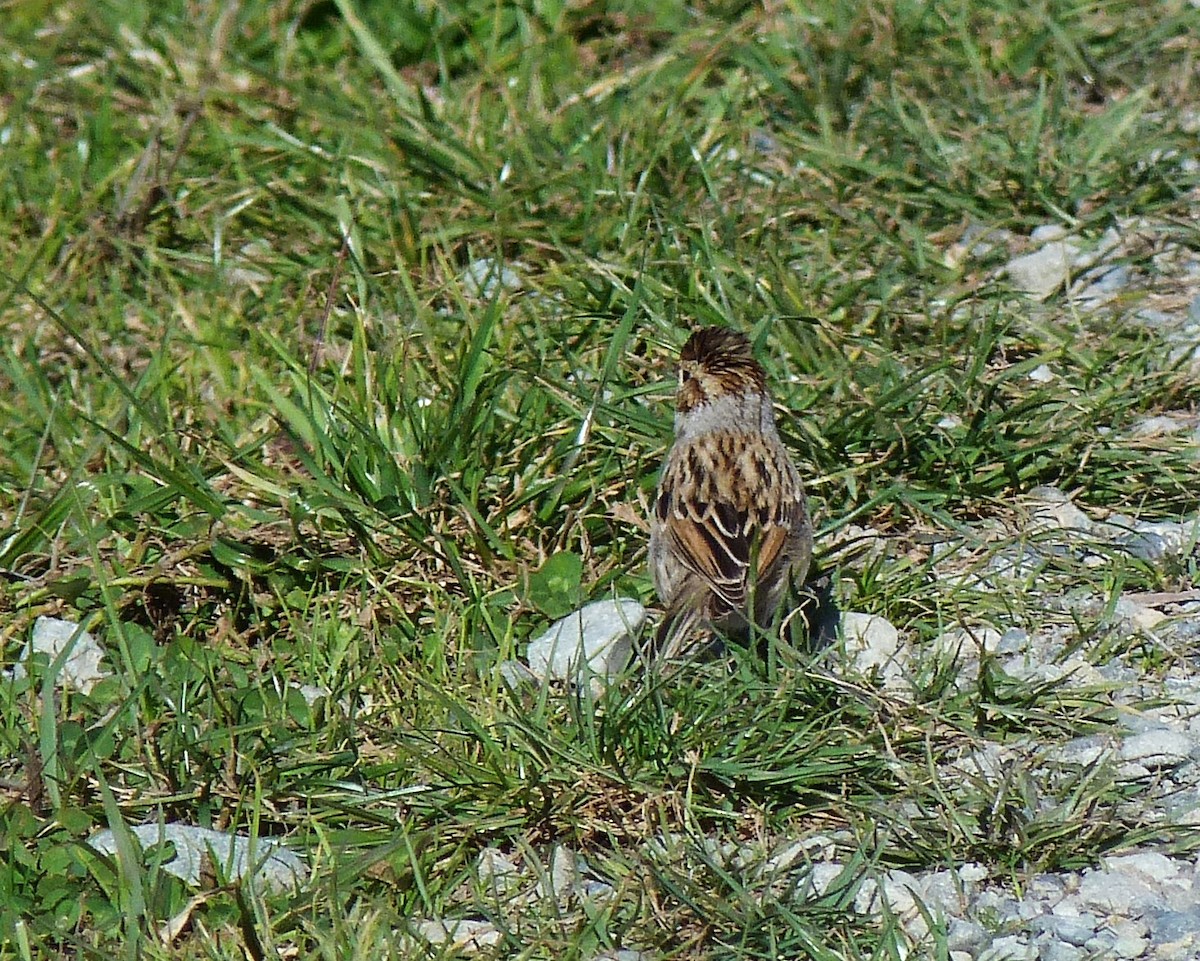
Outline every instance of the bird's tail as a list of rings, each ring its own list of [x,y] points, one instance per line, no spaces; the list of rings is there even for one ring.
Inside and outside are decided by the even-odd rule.
[[[656,662],[660,663],[676,659],[690,652],[697,639],[697,631],[702,621],[701,611],[693,606],[668,608],[656,631],[652,659]]]

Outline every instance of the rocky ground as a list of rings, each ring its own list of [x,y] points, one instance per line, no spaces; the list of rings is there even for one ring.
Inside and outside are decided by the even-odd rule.
[[[1123,562],[1167,566],[1186,575],[1200,560],[1200,515],[1157,521],[1153,504],[1130,504],[1127,512],[1084,510],[1065,491],[1041,486],[1022,494],[1012,522],[982,524],[953,539],[928,543],[934,590],[979,597],[1036,594],[1037,626],[1029,630],[1028,597],[1024,617],[1005,620],[1002,604],[924,641],[877,615],[846,610],[840,639],[817,658],[814,668],[904,705],[915,699],[914,678],[935,662],[963,687],[977,684],[986,669],[1029,684],[1052,684],[1068,698],[1073,690],[1111,709],[1118,721],[1093,734],[1054,740],[1038,734],[982,743],[937,757],[937,777],[949,798],[974,783],[1021,780],[1023,804],[1039,815],[1069,802],[1072,786],[1107,777],[1123,789],[1123,809],[1108,813],[1158,836],[1156,843],[1132,843],[1088,866],[1038,873],[1018,884],[978,862],[919,872],[866,870],[845,858],[854,840],[835,831],[743,844],[713,841],[708,857],[744,878],[761,899],[821,899],[846,891],[849,908],[866,919],[892,919],[915,951],[940,939],[954,961],[1133,959],[1176,961],[1200,958],[1200,857],[1162,841],[1163,836],[1187,840],[1200,825],[1200,675],[1193,650],[1200,633],[1200,586],[1155,593],[1122,592],[1118,575]],[[947,250],[947,259],[1008,257],[997,273],[1039,302],[1063,292],[1066,301],[1031,310],[1083,312],[1146,328],[1161,340],[1165,364],[1200,365],[1200,256],[1170,240],[1168,226],[1132,220],[1088,241],[1051,224],[1024,238],[972,225]],[[530,644],[523,661],[508,661],[498,669],[509,686],[578,681],[582,662],[595,692],[628,665],[647,612],[636,600],[597,601],[562,621]],[[580,853],[558,846],[515,854],[488,847],[478,858],[476,888],[464,896],[464,905],[485,898],[517,928],[528,911],[593,911],[613,895],[612,878]],[[56,656],[70,643],[63,680],[85,690],[105,673],[99,666],[103,652],[71,623],[45,618],[30,647]],[[500,943],[498,925],[467,910],[465,917],[417,920],[413,938],[470,952]],[[1130,429],[1150,446],[1160,439],[1195,445],[1200,479],[1200,414],[1181,409],[1144,417]],[[203,837],[170,836],[182,852],[173,871],[194,883],[201,854],[225,843],[211,831]],[[856,557],[891,550],[884,533],[847,525],[838,540],[858,545]],[[283,883],[306,876],[306,868],[292,854],[267,847],[266,873],[282,871]],[[1095,636],[1111,647],[1111,657],[1078,643],[1080,618],[1099,626]],[[249,838],[229,838],[230,866],[238,875],[248,869]],[[646,856],[672,861],[678,838],[647,837]],[[101,851],[113,848],[112,832],[100,832],[92,841]],[[1044,364],[1027,376],[1052,382],[1056,371]],[[605,957],[631,961],[651,955],[628,949]],[[963,426],[949,417],[938,426],[951,434]]]
[[[1138,519],[1156,513],[1152,504],[1130,504],[1128,512],[1085,512],[1062,490],[1044,487],[1027,491],[1019,505],[1019,524],[989,526],[932,546],[938,590],[997,594],[1036,591],[1045,617],[1036,631],[989,614],[968,627],[954,627],[924,645],[877,615],[845,611],[842,640],[821,657],[822,666],[904,702],[920,664],[948,663],[962,685],[977,684],[984,661],[1011,678],[1088,692],[1113,708],[1119,723],[1097,734],[1058,740],[1035,736],[981,744],[969,753],[941,757],[938,776],[948,794],[976,779],[1022,778],[1027,805],[1046,808],[1063,804],[1064,786],[1104,775],[1125,788],[1123,819],[1185,839],[1200,825],[1200,677],[1193,651],[1200,632],[1200,586],[1160,594],[1104,590],[1124,561],[1190,570],[1200,558],[1200,515],[1167,521]],[[1018,887],[981,864],[965,863],[935,871],[862,874],[838,854],[848,849],[835,832],[756,845],[713,845],[711,856],[742,876],[757,879],[761,897],[820,898],[860,881],[851,904],[863,917],[894,918],[915,950],[943,938],[952,961],[1077,961],[1112,958],[1181,961],[1200,957],[1200,858],[1159,843],[1133,844],[1091,866],[1036,874]],[[1030,310],[1077,312],[1145,328],[1162,341],[1165,363],[1200,366],[1200,255],[1171,241],[1169,225],[1137,221],[1115,225],[1097,239],[1077,238],[1058,225],[1046,225],[1024,238],[972,224],[946,252],[949,260],[994,258],[998,249],[1010,255],[997,273],[1039,302],[1064,293],[1066,301]],[[486,851],[479,864],[481,884],[521,899],[552,897],[559,901],[603,900],[611,890],[579,855],[559,849],[544,864],[516,863],[497,851]],[[602,675],[623,665],[644,614],[639,604],[593,604],[581,619],[591,668]],[[577,663],[567,642],[579,635],[581,618],[572,616],[530,646],[530,668],[539,677],[569,678]],[[1182,409],[1143,418],[1131,430],[1150,445],[1159,439],[1195,444],[1200,484],[1200,414]],[[433,941],[482,946],[498,935],[487,921],[429,925],[421,932]],[[1102,625],[1105,637],[1122,640],[1107,659],[1077,644],[1080,616]],[[887,538],[863,528],[846,528],[839,537],[887,552]],[[1098,572],[1094,579],[1046,574],[1055,567]],[[1044,364],[1028,376],[1049,383],[1057,374]],[[504,668],[511,681],[531,674],[515,663]],[[1132,646],[1162,655],[1131,658]],[[962,426],[951,418],[939,426],[950,433]],[[663,838],[658,842],[664,857],[672,845]],[[627,950],[622,961],[644,956]]]
[[[983,744],[970,753],[942,757],[938,775],[949,795],[978,778],[999,783],[1019,772],[1029,804],[1046,808],[1063,804],[1063,786],[1095,776],[1111,777],[1128,788],[1123,817],[1149,827],[1173,826],[1184,837],[1200,824],[1200,677],[1189,654],[1200,631],[1200,590],[1112,597],[1072,590],[1045,596],[1045,629],[1032,632],[997,621],[946,631],[922,647],[880,616],[845,612],[843,641],[822,656],[830,669],[905,701],[919,660],[948,659],[963,685],[977,683],[985,659],[1009,677],[1100,694],[1117,711],[1118,724],[1102,733],[1056,741],[1033,736]],[[1141,958],[1180,961],[1200,957],[1200,857],[1175,853],[1161,844],[1134,845],[1083,869],[1036,874],[1018,890],[981,864],[969,863],[927,872],[890,871],[865,878],[853,896],[853,909],[865,916],[895,918],[915,946],[929,943],[931,926],[940,929],[954,961],[1017,959],[1059,961],[1107,958]],[[1119,554],[1160,563],[1196,556],[1200,546],[1200,516],[1176,522],[1144,522],[1118,514],[1093,519],[1056,488],[1040,488],[1028,493],[1029,529],[980,564],[963,544],[944,546],[938,562],[945,584],[970,583],[975,590],[1013,590],[1052,558],[1069,556],[1082,564]],[[853,847],[835,834],[781,840],[773,845],[715,846],[711,854],[741,876],[757,879],[763,897],[819,898],[862,878],[838,853]],[[612,891],[578,854],[558,849],[545,865],[519,865],[498,851],[486,851],[479,865],[481,884],[513,892],[524,889],[511,903],[547,895],[564,902],[603,898]],[[1172,667],[1147,672],[1122,654],[1102,663],[1072,645],[1076,632],[1071,615],[1084,611],[1103,620],[1114,635],[1136,636],[1169,654]],[[615,649],[627,652],[628,624],[636,628],[641,609],[610,607],[609,633],[584,630],[586,639],[600,641],[593,668]],[[489,938],[490,925],[478,921],[466,926],[429,928],[426,936],[482,944]],[[570,658],[560,656],[560,677],[570,677]],[[532,658],[540,672],[549,661],[540,650]],[[569,636],[551,632],[542,645]],[[599,626],[592,610],[584,628]],[[671,846],[665,839],[658,854],[665,857]]]

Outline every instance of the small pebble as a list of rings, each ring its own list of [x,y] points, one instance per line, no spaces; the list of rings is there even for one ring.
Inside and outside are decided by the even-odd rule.
[[[1036,947],[1023,936],[1012,935],[995,939],[979,956],[979,961],[1036,961],[1038,952]]]
[[[520,882],[520,872],[516,863],[496,847],[488,847],[481,852],[477,860],[477,875],[484,885],[495,890],[507,890]]]
[[[1128,287],[1131,280],[1131,272],[1127,266],[1120,265],[1110,268],[1104,268],[1089,272],[1084,279],[1087,283],[1078,293],[1074,294],[1074,299],[1084,308],[1093,308],[1111,300],[1121,291]]]
[[[1030,235],[1030,240],[1037,244],[1044,244],[1048,242],[1060,240],[1066,237],[1069,234],[1067,228],[1060,224],[1051,223],[1039,226],[1033,229]]]
[[[1050,915],[1037,919],[1034,929],[1059,941],[1078,946],[1084,945],[1096,932],[1097,920],[1094,915],[1086,914],[1075,917],[1062,917]]]
[[[562,845],[555,847],[550,858],[550,862],[544,875],[539,884],[539,890],[543,897],[553,900],[561,901],[569,897],[578,889],[581,872],[575,854]]]
[[[1039,942],[1039,951],[1038,955],[1039,961],[1083,961],[1088,955],[1084,948],[1062,942],[1052,941]]]
[[[1157,905],[1160,899],[1158,892],[1135,877],[1125,873],[1114,873],[1092,869],[1084,872],[1080,882],[1079,899],[1089,909],[1097,912],[1127,915]]]
[[[849,611],[842,614],[842,625],[845,650],[856,672],[868,675],[878,671],[885,680],[901,674],[901,668],[897,661],[900,646],[898,630],[882,616],[858,612]]]
[[[1169,546],[1165,538],[1157,534],[1149,532],[1136,532],[1119,541],[1120,546],[1132,556],[1138,559],[1150,562],[1160,560],[1169,554]]]
[[[978,922],[954,918],[949,922],[947,930],[947,945],[950,950],[957,950],[969,952],[973,957],[977,954],[980,948],[990,940],[988,933],[984,927]]]
[[[491,299],[499,290],[510,291],[519,289],[524,285],[521,276],[513,269],[492,258],[484,257],[471,261],[459,276],[459,280],[467,294],[484,299]]]
[[[1133,437],[1146,438],[1157,437],[1176,433],[1186,429],[1190,424],[1185,420],[1167,415],[1159,415],[1144,418],[1134,425],[1130,433]]]
[[[1061,289],[1070,277],[1073,262],[1079,251],[1078,246],[1066,241],[1051,241],[1036,251],[1010,260],[1004,271],[1015,287],[1040,300],[1046,299]]]
[[[105,651],[90,632],[81,629],[79,623],[55,617],[39,616],[34,623],[29,644],[22,650],[19,661],[6,674],[18,680],[26,676],[25,661],[33,654],[45,654],[52,664],[63,651],[70,650],[55,680],[59,687],[72,687],[87,694],[102,680],[111,676],[111,672],[99,666],[105,655]]]
[[[1200,947],[1200,903],[1189,910],[1161,910],[1148,912],[1146,916],[1148,932],[1155,943],[1166,942],[1177,942],[1189,937]]]
[[[1093,523],[1089,517],[1071,501],[1066,494],[1054,487],[1042,486],[1030,490],[1028,496],[1033,513],[1033,522],[1031,526],[1036,530],[1052,529],[1054,528],[1087,532],[1092,529]]]
[[[1121,760],[1137,762],[1151,768],[1173,766],[1187,760],[1195,748],[1193,741],[1184,734],[1164,729],[1158,729],[1128,737],[1119,749],[1118,755]]]
[[[1163,613],[1153,608],[1145,607],[1123,597],[1118,600],[1114,608],[1114,613],[1129,622],[1135,630],[1148,631],[1158,626],[1167,617]]]
[[[1133,315],[1133,319],[1145,326],[1153,328],[1160,328],[1174,326],[1177,322],[1173,315],[1154,309],[1144,308],[1136,311]]]
[[[1149,947],[1149,939],[1142,937],[1122,936],[1117,938],[1113,945],[1113,952],[1117,958],[1126,959],[1135,959],[1143,957]]]
[[[465,919],[451,920],[432,919],[412,921],[412,931],[431,946],[444,946],[464,954],[470,954],[498,945],[502,939],[502,933],[489,921],[477,919]]]

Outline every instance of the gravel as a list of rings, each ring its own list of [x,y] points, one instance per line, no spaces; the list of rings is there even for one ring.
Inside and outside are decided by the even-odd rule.
[[[1200,634],[1200,591],[1095,595],[1066,578],[1043,579],[1036,583],[1045,618],[1041,625],[1006,623],[1003,619],[956,625],[923,642],[879,615],[853,611],[842,614],[842,637],[818,658],[854,683],[879,686],[899,701],[915,695],[910,667],[935,656],[950,664],[948,675],[965,688],[978,677],[985,657],[1014,679],[1060,682],[1067,697],[1072,689],[1106,692],[1116,722],[1097,733],[1055,740],[1044,733],[976,743],[972,750],[935,757],[939,782],[950,802],[964,786],[1020,780],[1027,815],[1051,817],[1068,809],[1076,786],[1098,776],[1111,778],[1129,798],[1112,816],[1140,824],[1187,827],[1200,824],[1200,680],[1184,655],[1152,674],[1118,658],[1093,663],[1077,648],[1079,617],[1096,624],[1096,631],[1142,636],[1150,644],[1181,647]],[[1142,959],[1181,961],[1200,959],[1200,857],[1149,844],[1134,845],[1091,866],[1036,874],[1014,889],[1011,874],[972,863],[924,871],[874,870],[847,856],[854,839],[834,832],[740,843],[723,838],[703,838],[705,861],[723,865],[767,900],[837,897],[866,920],[893,917],[914,951],[942,937],[953,961]],[[1023,497],[1024,531],[1017,531],[1020,547],[1001,564],[980,564],[960,542],[938,545],[932,550],[934,578],[1003,595],[1045,570],[1048,561],[1083,563],[1126,555],[1148,563],[1177,565],[1200,556],[1200,516],[1159,522],[1085,510],[1062,490],[1041,486]],[[528,848],[516,856],[490,848],[479,857],[479,886],[516,915],[549,902],[562,911],[588,903],[601,911],[615,889],[584,855],[559,844],[537,864]],[[567,651],[562,668],[568,677],[580,663],[579,637],[591,635],[602,645],[623,639],[645,613],[611,604],[597,620],[591,606],[562,621],[531,647]],[[423,940],[468,950],[488,945],[491,932],[479,918],[421,921],[415,929]],[[689,841],[648,837],[642,853],[651,861],[673,858]],[[529,655],[534,674],[551,662]],[[587,629],[598,620],[606,630]],[[922,812],[899,810],[900,818]]]
[[[1200,516],[1158,522],[1082,509],[1065,491],[1039,486],[1020,499],[1024,520],[1002,548],[975,557],[961,540],[932,546],[930,566],[934,587],[997,596],[1002,601],[985,609],[1004,612],[1006,598],[1037,589],[1041,623],[1011,623],[1000,614],[953,626],[922,642],[875,613],[849,611],[842,616],[842,638],[821,656],[854,682],[883,687],[896,699],[914,695],[911,666],[936,657],[949,663],[957,686],[973,684],[985,659],[1014,679],[1059,682],[1064,690],[1104,691],[1119,722],[1097,733],[1054,740],[1043,733],[975,744],[973,751],[932,758],[941,788],[951,800],[963,785],[1019,778],[1029,814],[1052,812],[1083,778],[1110,776],[1129,796],[1119,814],[1146,826],[1200,826],[1200,675],[1193,670],[1200,631],[1200,590],[1143,594],[1101,593],[1047,574],[1073,564],[1094,568],[1120,558],[1179,571],[1200,561]],[[761,898],[815,899],[846,889],[853,910],[866,918],[893,917],[915,948],[941,932],[952,961],[1077,961],[1120,958],[1178,961],[1200,960],[1200,857],[1152,844],[1134,845],[1084,868],[1037,873],[1014,888],[1012,875],[973,863],[922,871],[872,869],[846,856],[854,839],[817,831],[807,836],[738,843],[710,838],[703,856],[758,884]],[[993,258],[1009,284],[1043,302],[1061,293],[1078,312],[1095,312],[1160,337],[1168,362],[1200,362],[1200,262],[1153,224],[1125,219],[1097,237],[1079,236],[1056,224],[1040,226],[1025,239],[987,225],[970,224],[946,261]],[[610,679],[626,667],[646,611],[627,599],[592,603],[556,623],[528,646],[526,661],[501,664],[500,671],[513,684]],[[602,912],[614,889],[583,854],[560,844],[545,851],[484,849],[474,876],[481,896],[516,913],[547,904],[553,910],[589,903]],[[410,929],[418,942],[469,952],[494,948],[501,936],[492,920],[415,918]],[[1095,638],[1136,636],[1146,648],[1170,654],[1153,672],[1118,657],[1095,663],[1077,647],[1082,618]],[[1168,438],[1200,444],[1200,418],[1193,411],[1167,411],[1121,428],[1147,445]],[[521,287],[520,275],[496,261],[470,263],[460,282],[479,297]],[[1184,278],[1185,296],[1121,306],[1156,271]],[[667,859],[689,839],[647,836],[642,853],[648,860]],[[76,626],[40,624],[40,636],[61,638],[75,637]],[[845,529],[869,547],[886,542],[866,528]],[[631,948],[601,957],[633,961],[655,957]],[[94,663],[74,682],[83,687],[104,676]],[[1043,363],[1028,376],[1047,384],[1058,375]],[[77,634],[76,650],[98,651],[87,633]],[[948,413],[938,429],[956,431],[962,422]],[[91,842],[100,849],[112,842],[100,834]],[[765,138],[754,150],[773,149]]]
[[[967,756],[939,758],[939,778],[949,795],[964,782],[999,783],[1019,770],[1027,785],[1023,795],[1032,812],[1055,809],[1056,787],[1104,770],[1131,792],[1126,815],[1140,823],[1183,826],[1200,823],[1200,679],[1189,664],[1187,641],[1200,633],[1200,591],[1112,596],[1092,595],[1064,580],[1066,589],[1057,594],[1054,580],[1036,583],[1046,610],[1044,627],[1033,630],[997,621],[953,627],[923,645],[900,630],[887,646],[893,662],[917,662],[932,655],[953,659],[958,684],[971,684],[983,657],[993,658],[1010,677],[1058,680],[1067,688],[1107,689],[1119,722],[1101,733],[1054,742],[1032,736],[985,743]],[[927,943],[931,919],[945,932],[950,956],[976,959],[1200,959],[1200,859],[1147,844],[1133,847],[1083,870],[1046,873],[1027,880],[1017,895],[1002,876],[992,877],[970,865],[939,871],[867,875],[854,906],[861,914],[883,917],[885,904],[914,944]],[[936,577],[993,592],[1011,591],[1025,577],[1024,590],[1047,564],[1127,555],[1152,564],[1175,564],[1199,558],[1200,516],[1171,521],[1145,521],[1119,514],[1102,515],[1083,510],[1063,491],[1046,487],[1031,490],[1023,500],[1026,521],[1022,547],[995,565],[968,564],[960,545],[948,544],[934,551]],[[1068,648],[1074,630],[1055,625],[1058,612],[1099,622],[1098,630],[1145,637],[1151,643],[1182,652],[1166,671],[1150,675],[1118,659],[1094,665]],[[844,865],[834,858],[822,876],[835,876]],[[883,626],[872,621],[868,634],[891,636]],[[864,646],[856,634],[853,651]]]

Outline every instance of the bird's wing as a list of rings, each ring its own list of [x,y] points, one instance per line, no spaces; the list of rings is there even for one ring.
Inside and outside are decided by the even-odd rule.
[[[771,463],[735,447],[710,442],[690,445],[669,458],[656,501],[656,511],[665,539],[683,565],[703,580],[725,608],[746,613],[752,568],[762,577],[786,560],[784,550],[795,527],[803,521],[804,501],[791,463]]]
[[[750,548],[746,514],[725,503],[688,503],[675,498],[675,505],[663,519],[666,539],[683,565],[701,578],[728,609],[741,611],[746,609]]]

